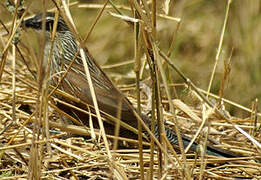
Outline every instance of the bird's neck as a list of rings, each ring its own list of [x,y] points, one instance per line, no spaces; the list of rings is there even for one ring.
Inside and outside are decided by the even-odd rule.
[[[64,62],[67,61],[71,61],[78,50],[78,46],[75,39],[73,35],[70,31],[65,31],[63,32],[57,32],[54,41],[52,41],[50,37],[46,38],[46,42],[44,50],[44,68],[46,69],[48,63],[50,60],[51,70],[50,74],[57,73],[58,73],[63,70],[60,68],[63,67]]]

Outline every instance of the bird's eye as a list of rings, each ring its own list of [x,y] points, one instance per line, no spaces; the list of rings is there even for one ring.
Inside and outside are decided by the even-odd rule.
[[[46,24],[46,30],[47,30],[51,31],[53,27],[53,22],[51,21],[47,21]]]

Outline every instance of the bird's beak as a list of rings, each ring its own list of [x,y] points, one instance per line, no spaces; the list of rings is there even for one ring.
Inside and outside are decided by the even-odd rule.
[[[23,25],[27,28],[31,28],[36,30],[40,30],[42,25],[40,21],[39,23],[35,18],[36,17],[30,17],[32,18],[27,18],[27,19],[23,21]]]
[[[23,25],[27,28],[33,28],[32,18],[28,18],[30,19],[27,19],[23,21]]]

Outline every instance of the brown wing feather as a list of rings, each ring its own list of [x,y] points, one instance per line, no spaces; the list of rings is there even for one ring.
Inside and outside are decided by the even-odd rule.
[[[97,74],[91,74],[92,80],[99,108],[101,110],[111,115],[116,116],[119,106],[119,101],[122,100],[121,105],[122,103],[121,110],[121,119],[126,123],[134,127],[138,126],[137,125],[137,120],[129,106],[130,102],[121,93],[111,82],[108,78],[102,71],[99,75],[104,77],[97,77]],[[72,68],[68,73],[66,77],[61,86],[64,91],[69,93],[76,97],[80,98],[83,102],[88,104],[93,105],[93,101],[91,95],[87,78],[84,71],[83,66],[75,64]],[[81,76],[79,76],[79,73],[84,74]]]

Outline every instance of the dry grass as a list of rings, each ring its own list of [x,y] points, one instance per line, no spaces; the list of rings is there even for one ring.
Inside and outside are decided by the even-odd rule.
[[[152,106],[157,118],[152,118],[167,120],[167,125],[192,137],[202,142],[200,149],[204,149],[204,141],[208,138],[214,142],[222,143],[218,147],[231,150],[244,156],[236,158],[223,158],[211,157],[189,154],[182,147],[180,155],[167,143],[159,148],[155,145],[154,150],[132,148],[113,150],[112,145],[108,149],[104,143],[104,136],[101,140],[99,131],[95,131],[97,139],[93,141],[78,137],[67,137],[66,134],[90,135],[90,129],[73,125],[65,126],[60,124],[60,114],[52,104],[54,98],[47,99],[48,91],[35,78],[40,59],[41,45],[30,31],[24,31],[17,49],[9,40],[9,35],[2,36],[7,32],[0,26],[0,44],[2,63],[0,86],[0,178],[5,179],[36,179],[40,178],[51,179],[67,179],[71,178],[80,179],[139,179],[143,177],[160,179],[204,179],[208,178],[219,179],[247,178],[256,179],[261,179],[260,146],[261,138],[258,108],[258,102],[253,101],[251,109],[225,100],[226,105],[220,105],[218,95],[235,101],[245,105],[256,97],[261,88],[256,85],[259,80],[259,71],[255,69],[259,56],[258,43],[260,26],[255,19],[260,16],[259,1],[241,2],[233,1],[225,16],[227,1],[217,3],[200,1],[176,2],[170,5],[169,16],[165,15],[162,7],[164,3],[150,4],[141,11],[140,6],[133,1],[125,2],[117,2],[116,7],[124,14],[120,15],[109,5],[105,12],[114,12],[109,14],[103,12],[101,17],[98,16],[103,4],[77,4],[71,7],[72,14],[76,25],[83,37],[88,37],[87,45],[100,64],[104,64],[104,59],[110,61],[104,68],[122,91],[126,94],[133,104],[144,111],[150,111]],[[1,6],[1,14],[6,13],[1,19],[11,32],[13,25],[15,14],[9,14],[5,7]],[[205,98],[204,91],[198,88],[207,89],[212,71],[214,75],[214,80],[211,86],[212,92],[216,92],[217,97],[209,95],[210,99]],[[38,12],[42,10],[32,1],[32,5],[27,4],[28,12]],[[139,18],[140,34],[135,36],[134,23]],[[130,6],[134,8],[139,15],[135,19],[126,17],[133,17]],[[220,36],[222,24],[227,24],[224,28],[225,37]],[[215,55],[218,60],[216,72],[213,70]],[[223,61],[227,59],[232,62],[231,67],[227,62],[224,70]],[[90,32],[90,28],[97,16],[98,22]],[[135,94],[135,89],[141,87],[141,93]],[[179,26],[176,17],[183,17]],[[157,7],[157,21],[155,21],[156,14],[153,7]],[[254,63],[243,63],[250,58]],[[221,44],[217,55],[215,49]],[[142,141],[132,140],[137,145]],[[51,1],[48,7],[55,7]],[[151,104],[151,97],[157,101]],[[107,136],[110,141],[116,137]],[[141,77],[141,83],[135,74]],[[163,52],[169,52],[167,57]],[[151,66],[144,66],[145,62]],[[154,23],[157,22],[157,31]],[[20,55],[21,50],[24,60]],[[190,82],[187,77],[192,77]],[[40,123],[44,128],[39,128]],[[225,109],[229,110],[233,117]],[[141,160],[141,150],[143,155]],[[228,22],[224,23],[226,18]]]

